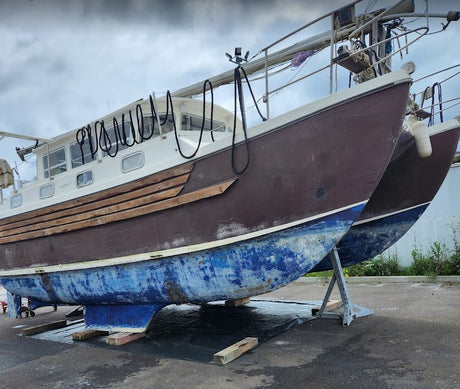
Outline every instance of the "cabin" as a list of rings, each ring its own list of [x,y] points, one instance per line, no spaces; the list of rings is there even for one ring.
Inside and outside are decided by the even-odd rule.
[[[0,196],[0,219],[93,193],[111,187],[116,186],[165,169],[177,162],[177,157],[185,160],[196,151],[196,156],[205,153],[208,145],[223,139],[229,140],[233,132],[235,118],[233,113],[219,106],[206,102],[189,98],[175,98],[168,104],[166,97],[155,101],[151,98],[139,100],[85,126],[65,133],[48,142],[39,144],[33,151],[36,155],[37,180],[31,184],[14,186],[13,191],[7,196]],[[14,184],[12,171],[7,162],[2,160],[0,167],[2,191]],[[236,129],[241,130],[241,121],[236,119]],[[156,118],[151,112],[159,112]]]

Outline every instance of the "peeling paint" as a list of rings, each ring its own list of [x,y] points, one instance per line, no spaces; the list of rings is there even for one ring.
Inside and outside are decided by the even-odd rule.
[[[341,263],[343,267],[351,266],[355,264],[372,258],[381,253],[402,237],[413,225],[420,217],[427,207],[428,203],[415,207],[413,207],[405,211],[378,218],[374,218],[366,222],[353,225],[337,245],[337,249],[340,257]],[[328,256],[310,271],[313,272],[331,270],[332,266],[329,256]]]
[[[199,303],[219,300],[238,299],[260,294],[279,288],[293,281],[316,265],[344,235],[364,207],[364,203],[328,216],[267,235],[207,250],[186,253],[159,259],[94,268],[17,276],[1,277],[0,281],[6,289],[18,295],[32,297],[43,302],[85,305],[92,314],[88,314],[87,321],[95,326],[102,326],[103,320],[107,320],[113,328],[126,327],[131,329],[136,327],[143,328],[150,319],[146,317],[167,304],[188,302]],[[120,317],[114,320],[112,312],[119,312]],[[97,313],[107,319],[97,319]]]

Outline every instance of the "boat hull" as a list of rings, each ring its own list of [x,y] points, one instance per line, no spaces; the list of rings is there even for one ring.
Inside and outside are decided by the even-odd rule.
[[[459,125],[451,129],[431,136],[432,156],[425,158],[419,157],[414,141],[405,134],[399,140],[393,156],[378,186],[360,216],[338,244],[337,248],[343,268],[372,258],[389,248],[403,236],[422,215],[438,191],[447,174],[456,151],[459,138]],[[332,269],[332,265],[327,255],[311,272],[323,271]]]
[[[237,167],[243,166],[247,157],[245,144],[225,148],[162,172],[89,196],[10,218],[2,223],[3,234],[0,238],[0,281],[10,293],[54,304],[81,304],[87,307],[86,322],[89,327],[143,331],[154,313],[167,303],[200,303],[222,299],[237,299],[259,294],[281,287],[313,268],[342,237],[356,219],[378,183],[392,154],[399,135],[411,80],[406,75],[385,85],[382,78],[358,87],[359,95],[346,91],[343,98],[326,98],[328,105],[317,104],[306,114],[290,116],[265,122],[249,137],[250,162],[245,173],[237,174],[230,163],[234,154]]]
[[[196,303],[226,299],[239,299],[264,293],[287,284],[315,265],[315,258],[321,258],[330,250],[352,224],[364,207],[363,203],[273,234],[213,249],[178,255],[163,259],[150,260],[120,265],[69,271],[1,278],[1,282],[8,291],[21,296],[25,291],[41,301],[56,304],[81,304],[86,306],[85,320],[88,326],[113,330],[142,331],[150,318],[149,310],[169,304]],[[113,313],[118,324],[108,320],[106,311]],[[145,312],[138,317],[132,313],[138,310]]]
[[[0,241],[0,271],[62,265],[103,260],[123,256],[154,252],[234,238],[243,239],[251,233],[265,234],[267,230],[343,208],[369,199],[389,160],[399,134],[408,87],[408,82],[344,101],[288,123],[275,124],[269,131],[249,139],[250,161],[248,169],[242,175],[236,175],[232,168],[232,148],[227,148],[189,163],[120,186],[121,193],[113,194],[115,188],[71,201],[2,221]],[[246,160],[245,145],[240,143],[234,151],[238,168]],[[146,181],[152,186],[165,184],[166,186],[147,196],[135,197],[147,187]]]

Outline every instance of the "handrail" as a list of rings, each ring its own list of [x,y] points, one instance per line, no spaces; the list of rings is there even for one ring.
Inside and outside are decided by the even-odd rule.
[[[341,10],[351,7],[362,1],[363,0],[357,0],[353,2],[332,11],[315,19],[312,21],[298,28],[290,33],[286,35],[269,45],[260,50],[255,56],[256,56],[269,49],[280,43],[290,37],[305,29],[321,20],[334,14]]]
[[[408,30],[402,33],[397,36],[391,37],[358,50],[354,51],[353,55],[365,52],[383,43],[390,41],[395,40],[400,37],[415,33],[420,30],[424,30],[424,32],[407,44],[401,47],[397,50],[393,51],[388,55],[371,64],[370,67],[374,67],[379,64],[385,61],[389,58],[397,54],[405,49],[414,43],[418,40],[425,36],[428,31],[427,27],[420,27],[413,30]],[[318,69],[284,85],[275,89],[268,91],[269,95],[277,92],[302,80],[320,72],[328,68],[332,68],[333,64],[328,64]],[[338,60],[337,63],[344,61],[342,60]]]
[[[383,12],[379,13],[373,18],[369,20],[354,31],[350,36],[356,36],[361,32],[363,31],[365,27],[369,26],[373,23],[379,20],[381,20],[382,16],[386,15],[396,7],[401,4],[402,4],[407,1],[406,0],[402,0],[398,2],[398,3],[391,7],[386,8]],[[395,19],[393,15],[391,15],[391,19]]]

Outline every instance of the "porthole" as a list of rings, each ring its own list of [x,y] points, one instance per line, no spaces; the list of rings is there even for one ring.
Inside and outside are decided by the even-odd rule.
[[[139,152],[132,154],[122,159],[122,161],[121,168],[124,173],[140,168],[144,165],[144,156],[143,152]]]
[[[93,183],[93,172],[89,170],[90,171],[86,171],[77,175],[76,179],[76,183],[77,187],[83,187],[89,185]]]
[[[40,187],[40,198],[43,199],[48,198],[53,196],[55,191],[53,182]]]
[[[16,208],[22,205],[22,198],[23,200],[22,194],[19,193],[12,196],[10,200],[10,207],[12,208]]]

